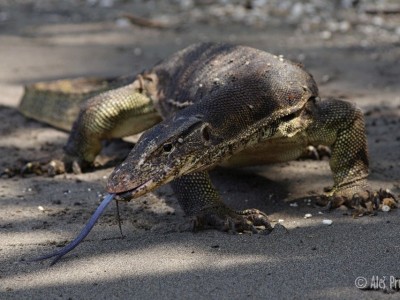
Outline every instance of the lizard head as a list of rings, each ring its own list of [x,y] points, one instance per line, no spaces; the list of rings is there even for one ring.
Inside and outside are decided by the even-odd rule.
[[[123,163],[116,167],[109,178],[107,188],[109,193],[116,193],[122,198],[136,198],[176,178],[194,171],[206,169],[216,163],[216,155],[208,155],[209,150],[218,145],[221,140],[209,122],[205,121],[202,115],[186,116],[178,113],[173,117],[160,123],[147,131],[142,135],[138,142]]]

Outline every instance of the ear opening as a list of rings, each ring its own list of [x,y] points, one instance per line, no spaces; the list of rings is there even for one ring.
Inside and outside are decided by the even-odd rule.
[[[209,126],[205,125],[201,130],[202,136],[205,141],[209,141],[211,137],[210,130]]]
[[[163,146],[163,147],[164,152],[168,152],[167,153],[171,151],[173,147],[171,143],[165,143]]]

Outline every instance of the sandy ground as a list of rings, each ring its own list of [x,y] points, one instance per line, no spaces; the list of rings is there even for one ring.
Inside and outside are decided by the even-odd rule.
[[[400,278],[399,209],[375,216],[352,219],[347,211],[323,212],[308,198],[332,183],[327,161],[297,161],[288,163],[233,171],[218,169],[213,172],[212,178],[227,203],[236,208],[255,207],[267,212],[276,223],[280,218],[287,231],[280,228],[269,235],[231,235],[214,231],[193,233],[179,230],[189,222],[183,215],[170,188],[166,186],[131,203],[122,206],[124,239],[120,238],[114,210],[109,208],[85,241],[58,264],[49,269],[48,262],[29,263],[25,260],[52,250],[75,237],[97,206],[101,198],[106,180],[112,169],[104,169],[81,175],[61,175],[53,177],[0,178],[0,299],[116,299],[193,298],[202,299],[281,298],[316,299],[360,299],[398,298],[399,293],[390,289],[391,279]],[[114,18],[124,10],[149,15],[145,8],[118,2],[111,8],[85,5],[80,11],[67,0],[62,7],[55,8],[44,1],[42,6],[36,7],[28,1],[0,2],[0,169],[16,165],[20,159],[31,159],[59,155],[68,134],[23,117],[17,109],[23,85],[33,81],[90,75],[112,76],[139,71],[180,48],[198,41],[225,41],[248,45],[301,61],[317,80],[322,96],[339,96],[355,103],[365,112],[371,162],[370,184],[375,188],[390,188],[397,196],[400,192],[400,30],[388,35],[380,30],[335,32],[298,31],[295,25],[285,26],[274,24],[253,26],[237,23],[189,22],[182,28],[161,30],[131,26]],[[357,277],[360,285],[365,277],[369,290],[363,291],[355,287]],[[333,220],[332,226],[322,225],[323,218]],[[306,213],[312,214],[312,218],[304,219]]]

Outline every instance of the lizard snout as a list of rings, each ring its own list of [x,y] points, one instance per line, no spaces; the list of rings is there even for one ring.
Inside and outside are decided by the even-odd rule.
[[[157,169],[146,166],[143,166],[137,163],[132,164],[132,163],[125,162],[116,167],[109,177],[107,184],[107,192],[117,194],[117,198],[122,198],[128,200],[141,196],[153,190],[167,181],[165,176],[161,176],[160,172],[157,172]]]
[[[111,174],[108,179],[107,186],[107,191],[111,193],[119,194],[127,192],[136,189],[144,183],[149,180],[143,179],[141,175],[140,177],[136,169],[126,162],[125,162],[115,168]]]

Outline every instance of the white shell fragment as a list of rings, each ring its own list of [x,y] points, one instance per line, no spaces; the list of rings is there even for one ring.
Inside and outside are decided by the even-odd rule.
[[[334,222],[333,221],[329,219],[325,219],[321,222],[325,225],[330,225]]]
[[[308,213],[304,215],[304,218],[307,219],[312,217],[312,214]]]
[[[383,212],[389,212],[391,210],[390,206],[386,205],[383,205],[381,209],[382,209]]]
[[[43,211],[45,210],[43,206],[38,206],[38,208],[37,206],[38,210]]]

